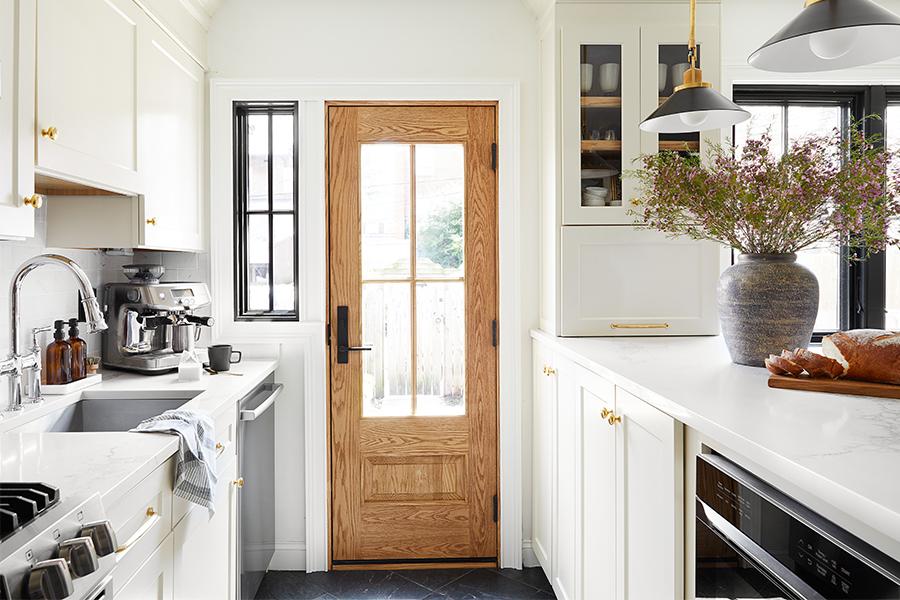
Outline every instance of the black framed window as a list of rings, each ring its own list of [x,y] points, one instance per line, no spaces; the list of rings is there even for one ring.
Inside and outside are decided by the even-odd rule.
[[[900,109],[900,95],[892,96],[888,88],[881,86],[734,86],[734,101],[751,112],[751,120],[734,128],[734,141],[737,151],[748,137],[757,137],[768,129],[772,136],[772,152],[781,153],[796,139],[810,135],[831,135],[834,128],[839,128],[846,135],[854,124],[869,116],[864,122],[867,136],[884,144],[886,124],[890,130],[889,97],[897,97],[896,106]],[[822,337],[838,330],[869,327],[884,328],[886,324],[886,256],[897,250],[874,255],[864,261],[849,261],[849,248],[822,247],[802,251],[797,258],[817,275],[820,285],[820,306],[813,342],[821,341]],[[900,274],[894,274],[896,291],[892,297],[895,304],[895,319],[900,326]],[[900,111],[896,109],[893,130],[900,145]],[[900,266],[900,257],[894,258]]]
[[[241,321],[299,321],[298,256],[298,205],[299,139],[298,106],[297,102],[234,102],[234,237],[235,319]]]

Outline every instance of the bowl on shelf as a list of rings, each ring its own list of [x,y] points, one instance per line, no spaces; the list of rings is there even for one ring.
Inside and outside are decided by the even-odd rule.
[[[611,168],[598,168],[594,169],[586,168],[581,170],[581,179],[602,179],[615,176],[619,174],[618,170]]]
[[[605,206],[607,198],[609,194],[609,189],[602,187],[598,187],[590,186],[583,189],[582,196],[582,206]]]

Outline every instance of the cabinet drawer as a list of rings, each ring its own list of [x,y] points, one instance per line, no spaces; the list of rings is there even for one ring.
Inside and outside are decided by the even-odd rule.
[[[172,488],[174,479],[175,461],[170,459],[143,480],[119,501],[107,509],[108,516],[116,532],[120,550],[117,554],[116,579],[127,582],[171,531],[173,525],[172,516]]]
[[[719,268],[719,251],[715,244],[685,239],[670,239],[658,232],[621,226],[598,226],[594,227],[563,227],[561,237],[561,334],[565,336],[692,335],[715,335],[718,331],[715,297]]]
[[[173,560],[174,552],[174,534],[170,534],[150,556],[133,572],[126,575],[117,570],[114,576],[115,600],[174,600],[174,592]]]

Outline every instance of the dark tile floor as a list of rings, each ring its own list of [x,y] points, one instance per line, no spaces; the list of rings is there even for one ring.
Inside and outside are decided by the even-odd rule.
[[[324,573],[307,573],[291,571],[269,571],[261,584],[256,600],[489,600],[542,600],[555,598],[550,585],[540,567],[520,570],[506,569],[379,571],[335,571]]]

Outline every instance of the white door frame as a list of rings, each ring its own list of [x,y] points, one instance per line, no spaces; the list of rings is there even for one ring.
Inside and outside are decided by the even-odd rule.
[[[518,250],[521,233],[520,210],[520,91],[518,82],[318,83],[265,80],[214,79],[210,79],[210,260],[213,297],[217,299],[215,337],[226,337],[232,343],[303,343],[307,351],[304,356],[306,571],[322,571],[328,568],[329,471],[328,466],[328,406],[324,330],[327,296],[326,248],[325,101],[498,101],[499,307],[499,361],[500,567],[517,568],[522,567],[522,393],[520,375],[523,369],[521,323],[521,267]],[[299,101],[300,105],[300,249],[301,321],[295,325],[234,322],[232,310],[233,297],[231,220],[233,201],[232,102],[241,100]]]

